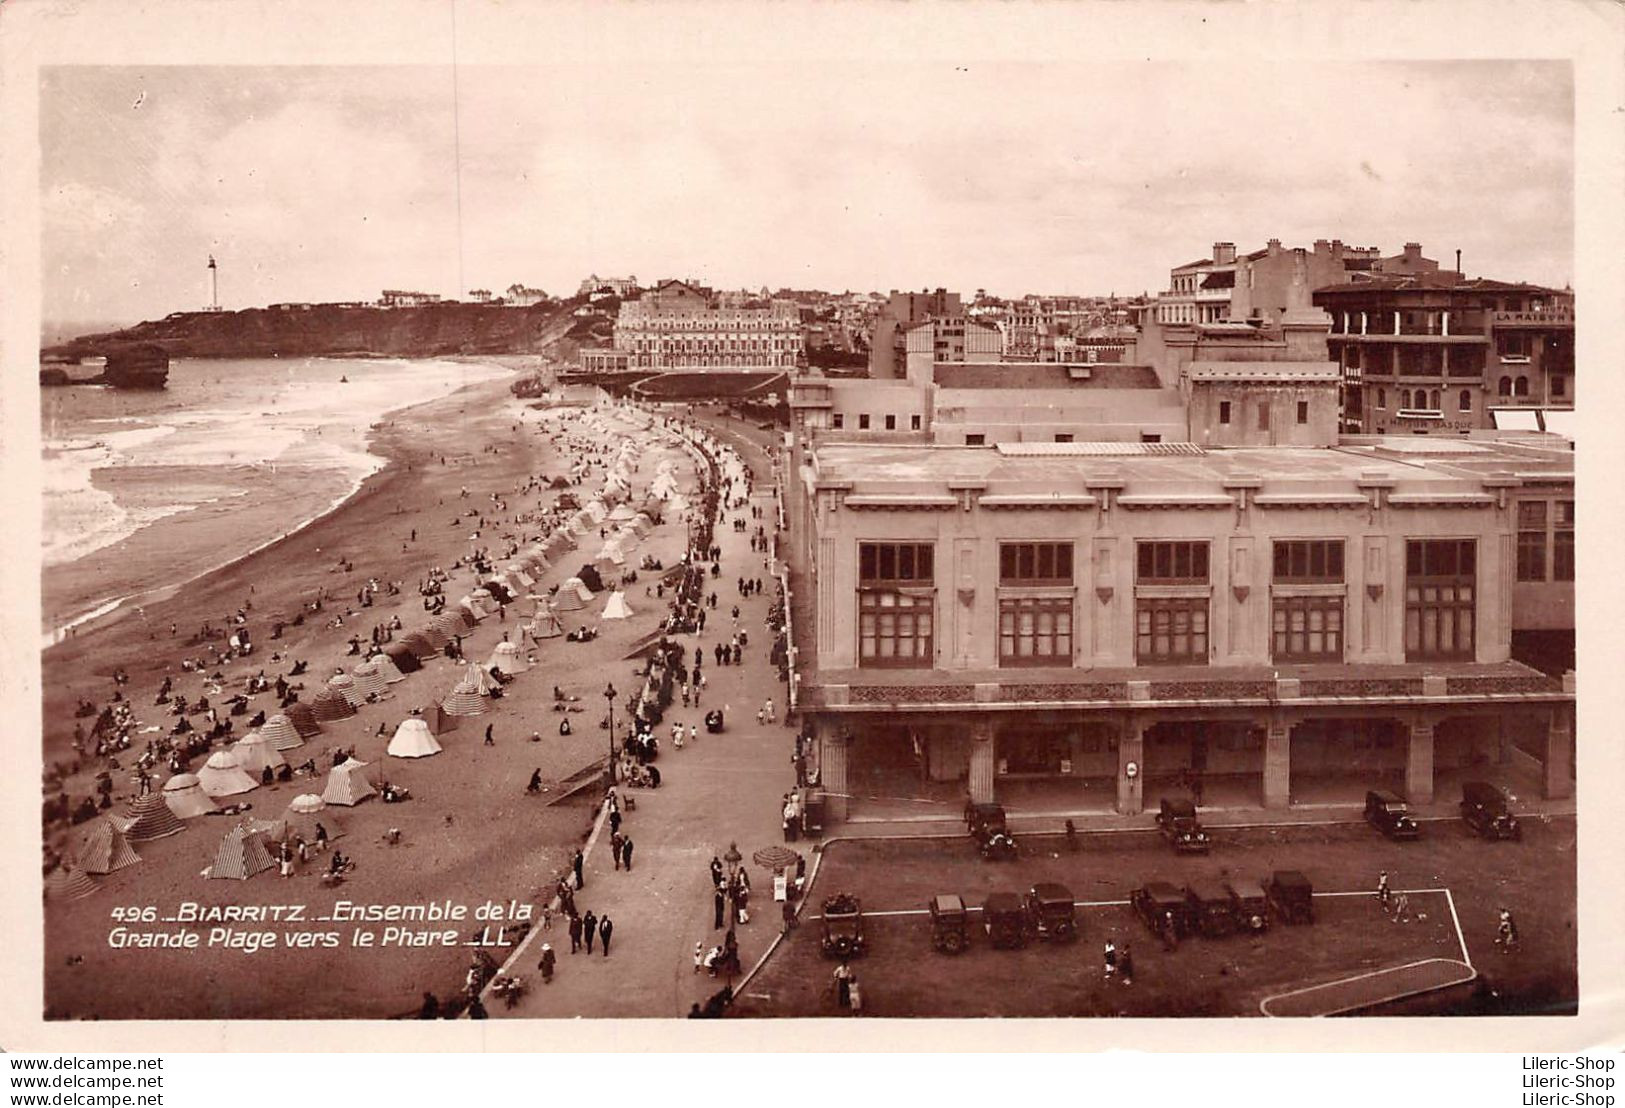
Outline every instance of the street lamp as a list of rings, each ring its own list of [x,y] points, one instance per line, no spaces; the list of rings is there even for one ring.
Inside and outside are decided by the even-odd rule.
[[[609,754],[608,763],[609,778],[612,785],[616,782],[615,763],[615,745],[614,704],[617,692],[612,682],[607,684],[604,693],[605,698],[608,705]]]

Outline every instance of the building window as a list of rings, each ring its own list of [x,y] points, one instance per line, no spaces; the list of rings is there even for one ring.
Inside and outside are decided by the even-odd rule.
[[[884,418],[885,429],[889,431],[896,429],[896,416],[888,413]]]
[[[1291,540],[1273,543],[1273,582],[1280,584],[1341,584],[1344,580],[1344,545],[1342,540]]]
[[[1548,537],[1547,504],[1543,501],[1522,501],[1517,504],[1517,581],[1543,581],[1547,580],[1546,563],[1546,553]]]
[[[1529,386],[1528,377],[1519,375],[1514,381],[1513,392],[1513,396],[1525,396],[1529,395]]]
[[[985,434],[981,433],[968,433],[965,438],[965,444],[968,446],[980,446],[985,445]]]
[[[1505,397],[1510,396],[1512,391],[1512,384],[1510,376],[1503,376],[1499,378],[1497,389],[1498,396]]]
[[[1277,596],[1272,599],[1273,657],[1275,661],[1321,662],[1340,661],[1343,655],[1343,596]]]
[[[914,414],[910,416],[910,430],[917,431],[921,430],[921,416],[918,414]]]
[[[1470,390],[1464,389],[1459,391],[1458,400],[1458,407],[1460,412],[1467,412],[1471,410],[1471,394]]]
[[[859,665],[863,667],[929,667],[934,659],[934,548],[931,544],[905,543],[859,543]]]
[[[1564,398],[1566,395],[1566,377],[1559,375],[1554,375],[1550,377],[1550,395],[1554,398]]]
[[[870,416],[866,413],[862,413],[858,415],[859,427],[860,430],[866,430],[870,428]]]
[[[844,413],[837,412],[832,414],[832,428],[836,430],[842,429],[844,425]]]
[[[1270,424],[1270,415],[1269,402],[1266,400],[1258,402],[1258,430],[1263,431],[1269,430]]]
[[[1075,440],[1072,433],[1055,433],[1054,440],[1057,443],[1071,443]]]
[[[1141,542],[1137,544],[1137,568],[1136,579],[1138,584],[1166,585],[1171,584],[1190,585],[1207,584],[1209,577],[1209,547],[1206,541],[1165,541],[1161,542]]]
[[[1378,388],[1376,396],[1376,403],[1375,407],[1380,410],[1386,409],[1386,393],[1384,388]]]
[[[1231,423],[1231,401],[1226,400],[1219,403],[1219,422],[1222,426]]]
[[[1574,578],[1574,543],[1575,539],[1574,518],[1575,501],[1570,500],[1555,501],[1553,541],[1553,580],[1573,582]]]
[[[1073,584],[1073,544],[1069,542],[1039,542],[1035,543],[1000,543],[1000,585],[1005,586],[1069,586]]]
[[[1139,664],[1206,664],[1208,651],[1207,598],[1137,598],[1136,603],[1137,634],[1136,639],[1136,659]]]
[[[1411,540],[1406,543],[1406,660],[1471,660],[1475,654],[1476,543],[1472,540]]]
[[[1040,665],[1070,665],[1072,657],[1072,635],[1073,601],[1071,597],[1000,597],[999,602],[999,650],[1001,666]]]
[[[1302,425],[1307,424],[1309,420],[1309,402],[1301,400],[1297,402],[1297,424]]]

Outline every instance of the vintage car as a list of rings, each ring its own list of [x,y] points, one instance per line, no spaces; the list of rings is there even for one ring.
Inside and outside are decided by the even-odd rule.
[[[1314,922],[1313,889],[1312,883],[1303,873],[1293,870],[1276,870],[1264,884],[1265,892],[1273,916],[1289,924],[1308,924]]]
[[[1076,939],[1075,899],[1069,888],[1057,883],[1041,883],[1033,886],[1026,896],[1025,901],[1030,931],[1042,940],[1068,942]]]
[[[1366,793],[1364,819],[1390,839],[1416,839],[1420,833],[1419,824],[1409,815],[1407,803],[1394,794],[1385,790],[1371,790]]]
[[[965,904],[959,896],[951,894],[939,894],[932,898],[928,906],[931,922],[933,948],[939,952],[953,954],[961,953],[969,946],[968,915]]]
[[[857,896],[841,893],[825,898],[822,907],[823,934],[821,948],[824,955],[844,960],[862,954],[866,948],[861,903]]]
[[[800,792],[800,817],[802,833],[809,836],[821,834],[826,820],[826,800],[823,791],[804,787]]]
[[[1261,884],[1248,878],[1231,878],[1224,883],[1234,903],[1239,925],[1250,933],[1259,934],[1270,927],[1270,912],[1267,894]]]
[[[994,892],[988,896],[983,905],[983,925],[992,947],[1002,949],[1018,949],[1026,946],[1029,940],[1029,923],[1026,908],[1020,895],[1012,892]]]
[[[1470,781],[1462,784],[1461,816],[1479,836],[1488,839],[1522,839],[1521,827],[1516,817],[1511,814],[1506,794],[1498,787],[1484,781]]]
[[[1161,802],[1160,810],[1156,818],[1157,825],[1163,836],[1178,853],[1205,853],[1210,849],[1211,839],[1198,821],[1194,804],[1188,800],[1163,798]]]
[[[997,860],[1010,860],[1016,857],[1017,850],[1014,838],[1008,830],[1005,811],[1002,806],[994,804],[972,804],[967,806],[966,813],[967,827],[983,858]]]
[[[1184,894],[1173,885],[1165,882],[1149,882],[1131,892],[1130,903],[1153,936],[1164,937],[1168,928],[1172,927],[1175,940],[1190,932],[1187,906]]]
[[[1213,938],[1223,937],[1235,932],[1240,924],[1235,903],[1227,887],[1219,881],[1211,879],[1197,879],[1185,887],[1186,902],[1193,928],[1202,936]]]

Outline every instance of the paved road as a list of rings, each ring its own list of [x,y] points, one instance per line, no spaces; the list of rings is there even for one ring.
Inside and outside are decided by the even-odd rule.
[[[513,1009],[487,1000],[492,1017],[680,1017],[727,982],[693,971],[694,943],[719,944],[723,933],[712,928],[714,909],[707,864],[735,841],[752,872],[752,922],[736,930],[746,969],[765,951],[780,927],[779,906],[771,901],[771,873],[749,862],[754,851],[781,841],[780,798],[795,785],[790,757],[794,733],[783,721],[784,689],[769,662],[770,638],[764,624],[774,593],[762,556],[751,552],[747,533],[734,533],[731,522],[744,509],[728,512],[715,537],[723,549],[717,611],[709,613],[706,634],[681,638],[690,656],[696,644],[705,649],[708,687],[701,709],[684,709],[678,699],[661,727],[660,790],[625,790],[637,809],[626,813],[622,831],[634,841],[632,872],[614,870],[605,825],[588,847],[585,888],[576,895],[577,908],[615,921],[610,955],[571,953],[564,919],[555,920],[551,931],[536,931],[512,969],[526,979],[530,991]],[[733,631],[731,608],[737,602],[749,643],[741,666],[716,667],[709,650]],[[773,501],[765,459],[755,452],[745,455],[759,482],[753,501],[770,520]],[[673,719],[699,726],[699,740],[680,751],[671,748],[668,730]],[[551,985],[543,985],[537,967],[544,940],[558,953],[558,969]],[[705,709],[723,704],[728,726],[722,735],[707,735],[701,717]],[[763,578],[763,595],[740,599],[735,582],[742,575]],[[780,722],[758,726],[755,713],[769,695],[774,698]]]

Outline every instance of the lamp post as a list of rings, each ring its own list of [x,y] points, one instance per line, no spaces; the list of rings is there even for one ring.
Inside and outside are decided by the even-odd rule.
[[[609,741],[608,754],[608,769],[610,781],[612,785],[616,783],[615,758],[615,743],[614,704],[617,692],[612,682],[607,684],[604,693],[608,707]]]

